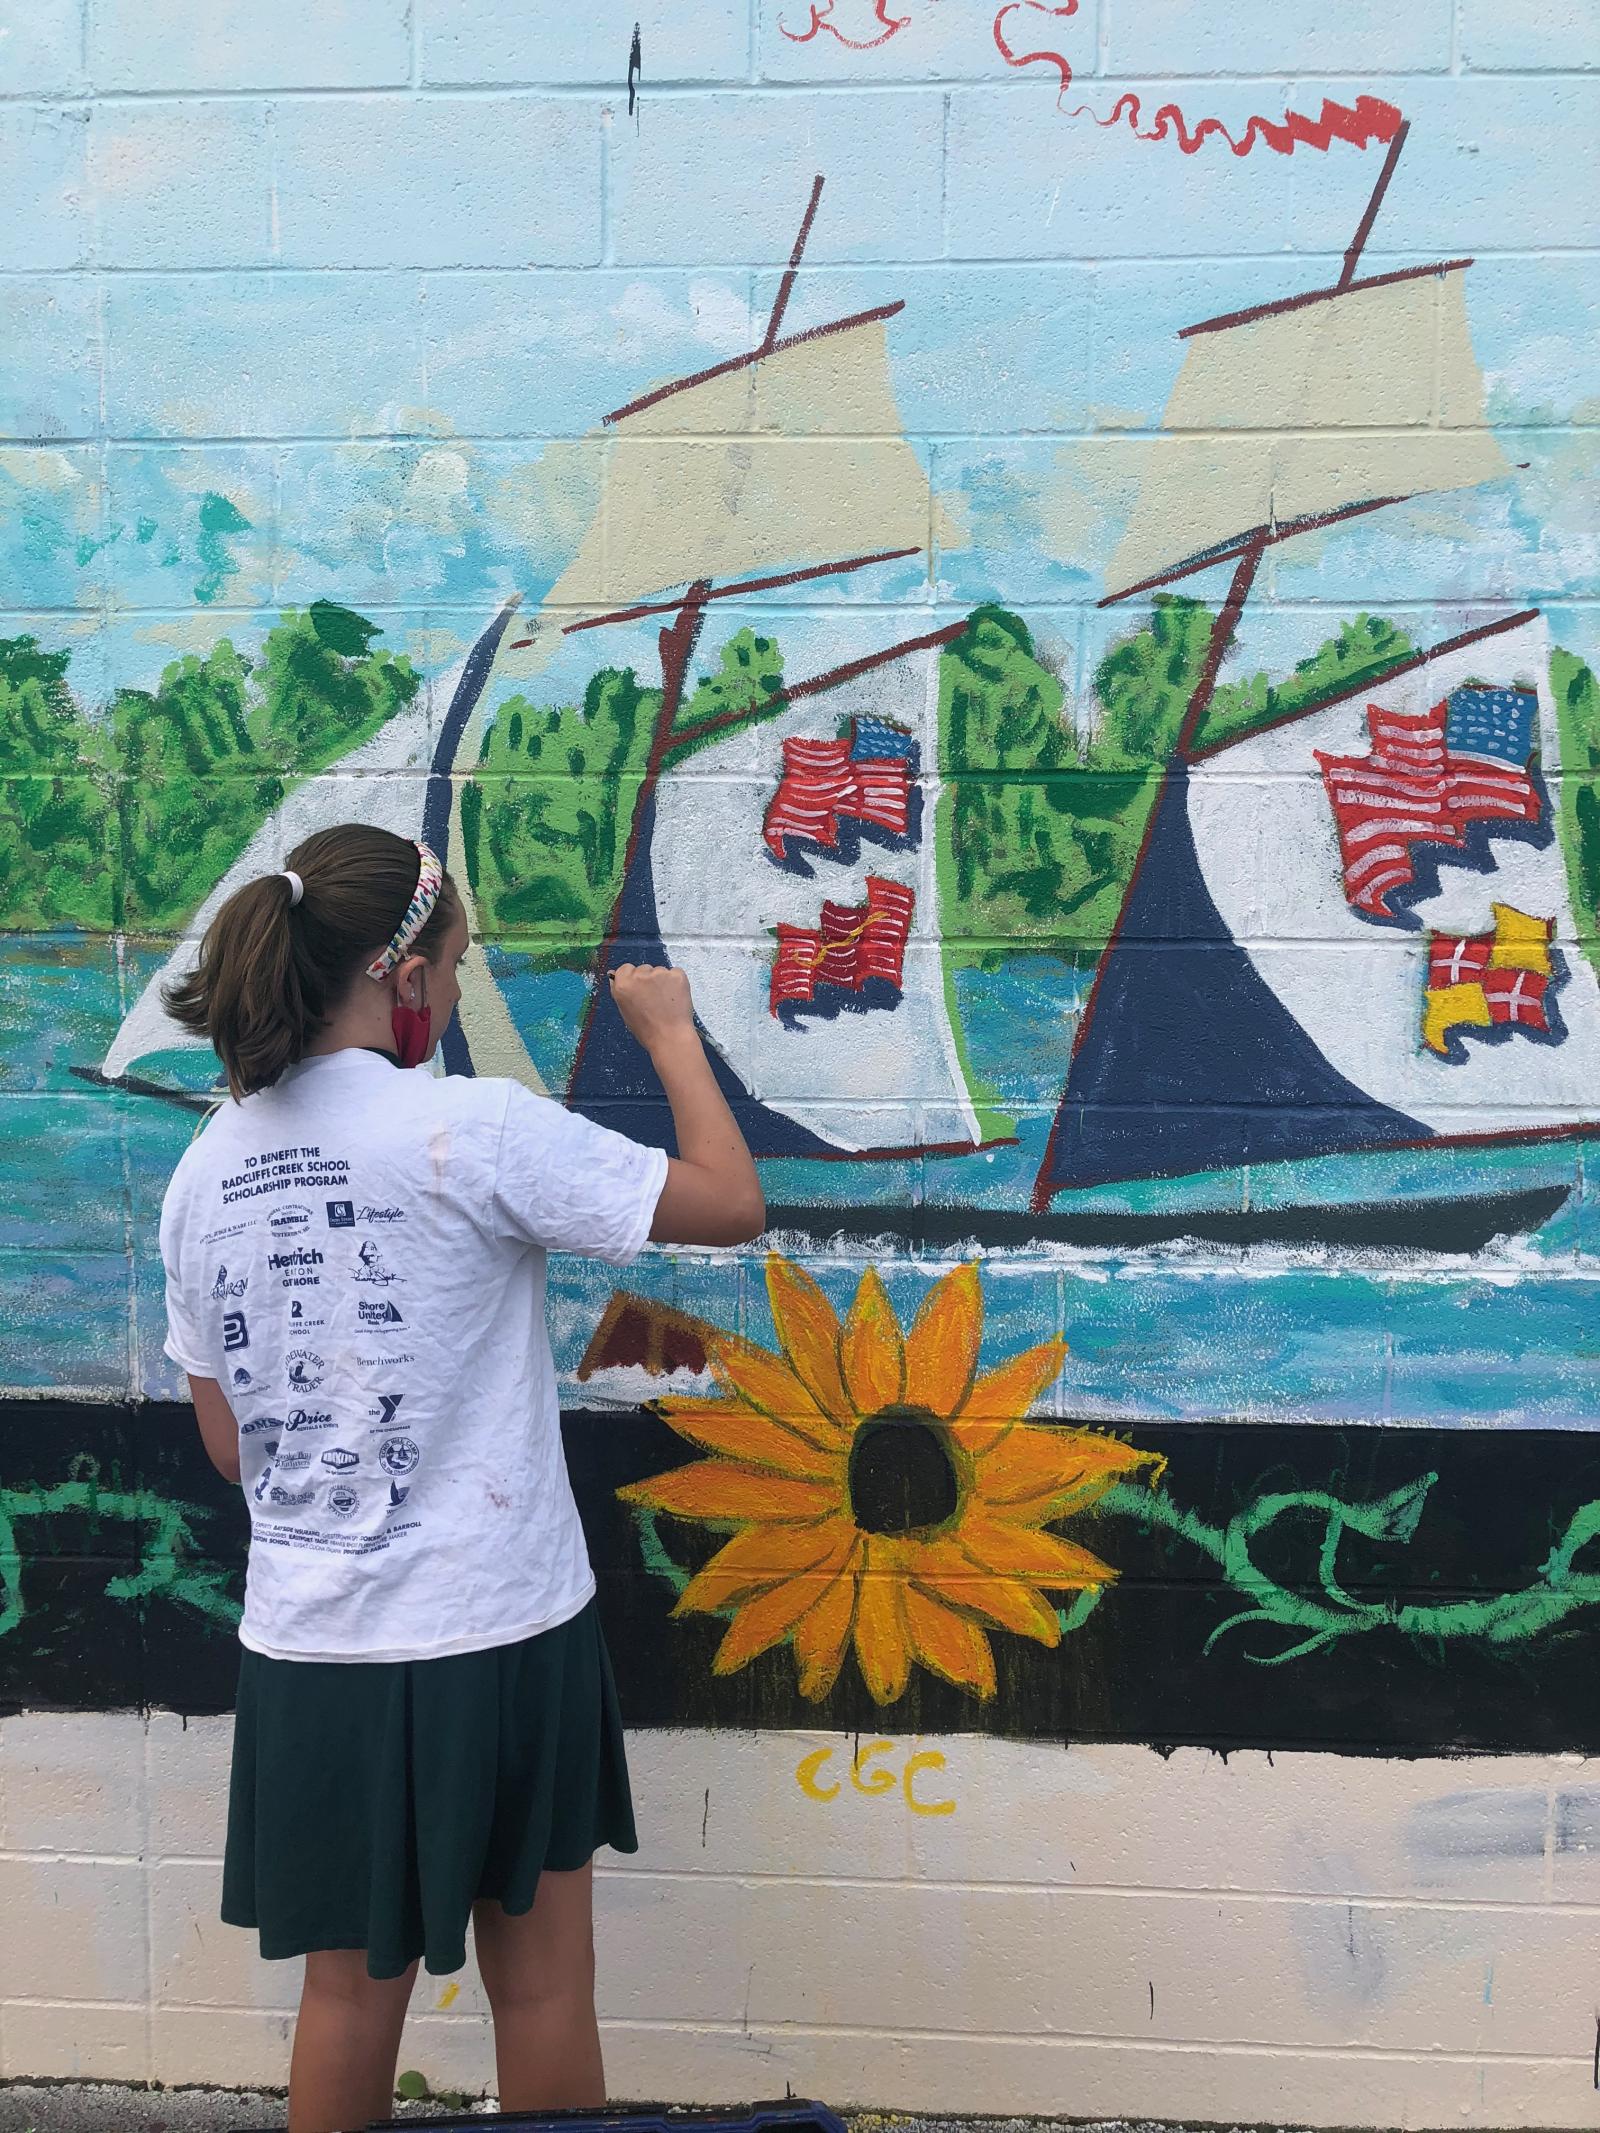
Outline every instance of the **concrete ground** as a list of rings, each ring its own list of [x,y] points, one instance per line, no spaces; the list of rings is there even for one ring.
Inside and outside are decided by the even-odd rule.
[[[282,2095],[191,2089],[165,2091],[82,2084],[0,2086],[0,2133],[242,2133],[285,2126],[285,2103]],[[853,2119],[851,2133],[1047,2133],[1068,2121],[1008,2120],[939,2120],[873,2112]],[[1122,2122],[1089,2124],[1073,2122],[1073,2133],[1194,2133],[1194,2129]],[[399,2107],[400,2117],[438,2115],[438,2103]],[[1234,2129],[1227,2133],[1261,2133],[1261,2129]]]

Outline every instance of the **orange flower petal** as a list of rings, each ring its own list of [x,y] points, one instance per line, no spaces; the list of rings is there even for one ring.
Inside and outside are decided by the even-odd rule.
[[[1005,1629],[1053,1647],[1060,1642],[1060,1626],[1055,1612],[1029,1584],[1003,1575],[980,1564],[953,1539],[922,1545],[914,1558],[911,1574],[916,1586],[966,1614],[979,1616]]]
[[[734,1672],[787,1637],[797,1623],[820,1599],[827,1581],[811,1573],[790,1580],[742,1605],[714,1657],[712,1671],[719,1676]]]
[[[872,1551],[868,1551],[860,1580],[854,1630],[855,1650],[862,1677],[874,1701],[883,1706],[894,1702],[903,1694],[908,1683],[913,1654],[903,1608],[903,1587],[900,1577],[875,1565]]]
[[[840,1325],[835,1311],[815,1279],[775,1252],[767,1259],[766,1276],[769,1302],[779,1341],[790,1364],[825,1412],[843,1425],[854,1420],[839,1358]]]
[[[973,1508],[962,1522],[959,1540],[967,1553],[998,1575],[1029,1581],[1043,1588],[1063,1587],[1076,1590],[1103,1586],[1116,1580],[1117,1572],[1086,1549],[1055,1534],[992,1519]]]
[[[1107,1435],[1078,1429],[1058,1429],[1019,1423],[974,1462],[975,1493],[997,1515],[1035,1525],[1096,1502],[1113,1484],[1152,1464],[1154,1455],[1143,1453]]]
[[[936,1284],[922,1302],[906,1340],[906,1401],[944,1419],[956,1414],[966,1401],[976,1366],[983,1322],[983,1301],[978,1267],[975,1263],[958,1267]]]
[[[975,1457],[988,1450],[996,1439],[996,1424],[1010,1424],[1025,1416],[1037,1398],[1058,1376],[1068,1352],[1066,1342],[1054,1340],[1022,1352],[977,1378],[953,1429],[959,1443]]]
[[[810,1391],[785,1359],[735,1335],[723,1334],[712,1345],[708,1358],[711,1370],[730,1392],[824,1449],[839,1447],[843,1434],[839,1424],[821,1410]]]
[[[841,1334],[841,1356],[845,1380],[857,1413],[865,1417],[901,1402],[904,1389],[904,1351],[901,1331],[890,1300],[875,1269],[869,1267],[862,1277]]]
[[[691,1581],[676,1603],[674,1613],[714,1612],[771,1584],[825,1568],[831,1576],[848,1556],[855,1543],[855,1529],[847,1519],[834,1518],[817,1525],[755,1525],[732,1537]]]
[[[618,1490],[619,1498],[687,1519],[732,1526],[759,1523],[818,1522],[838,1509],[838,1491],[821,1483],[773,1474],[715,1459],[694,1462]]]
[[[670,1396],[655,1402],[658,1411],[686,1440],[749,1465],[820,1479],[834,1474],[839,1456],[822,1451],[810,1439],[737,1401],[709,1401],[688,1396]]]
[[[857,1560],[859,1545],[854,1538],[843,1568],[794,1628],[793,1646],[799,1669],[800,1694],[813,1702],[822,1699],[835,1683],[848,1645],[854,1617],[858,1587]]]
[[[987,1637],[977,1625],[955,1613],[912,1585],[902,1595],[906,1623],[916,1659],[941,1677],[986,1699],[995,1694],[996,1678],[992,1652]]]

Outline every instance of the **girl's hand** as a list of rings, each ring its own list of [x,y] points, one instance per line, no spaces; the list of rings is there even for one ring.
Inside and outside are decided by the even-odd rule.
[[[694,1013],[688,977],[681,970],[653,965],[622,964],[609,975],[613,997],[627,1029],[652,1056],[659,1047],[676,1045],[686,1036],[695,1036]]]

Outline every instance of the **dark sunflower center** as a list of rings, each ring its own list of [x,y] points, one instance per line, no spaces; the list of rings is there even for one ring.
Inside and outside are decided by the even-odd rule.
[[[850,1455],[848,1485],[854,1523],[865,1532],[899,1536],[938,1527],[950,1519],[959,1505],[959,1482],[945,1427],[923,1408],[896,1406],[884,1410],[857,1428]]]

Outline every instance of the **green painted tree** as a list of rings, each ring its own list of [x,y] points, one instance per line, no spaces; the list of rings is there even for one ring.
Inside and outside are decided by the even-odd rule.
[[[67,682],[70,653],[43,650],[34,636],[0,639],[0,926],[12,931],[45,931],[63,927],[109,932],[117,918],[114,815],[99,734],[85,721]]]
[[[1097,955],[1116,914],[1165,762],[1199,673],[1210,628],[1210,612],[1193,601],[1160,596],[1147,627],[1107,654],[1096,673],[1099,729],[1085,745],[1067,721],[1065,690],[1038,655],[1022,619],[997,607],[980,608],[940,661],[940,735],[946,778],[939,828],[944,931],[956,955],[991,963],[1020,948],[1051,949],[1071,957]]]
[[[540,709],[519,696],[503,704],[485,740],[477,775],[462,796],[467,867],[484,931],[527,947],[547,967],[590,967],[621,885],[626,850],[661,711],[661,691],[641,685],[632,669],[604,669],[590,679],[581,705]],[[775,641],[745,628],[723,644],[715,667],[687,689],[672,730],[691,736],[676,745],[669,735],[662,755],[666,768],[686,760],[704,744],[756,720],[782,687],[782,660]],[[716,735],[694,739],[691,729],[710,720],[726,721]]]
[[[1375,682],[1415,649],[1408,633],[1381,617],[1361,613],[1301,661],[1282,682],[1273,683],[1263,672],[1218,686],[1200,726],[1198,740],[1206,745],[1241,737],[1260,726],[1313,707],[1363,682]]]
[[[173,661],[154,689],[121,689],[103,720],[86,719],[67,682],[69,653],[43,650],[33,637],[0,641],[0,924],[10,930],[173,930],[188,918],[299,776],[313,774],[371,736],[417,694],[421,679],[406,660],[370,649],[376,626],[333,603],[317,603],[306,613],[286,612],[252,660],[223,638],[209,652]]]
[[[407,660],[369,649],[378,628],[349,609],[318,602],[308,612],[286,611],[252,661],[224,638],[204,658],[190,655],[167,667],[155,691],[122,689],[112,706],[126,922],[134,930],[165,931],[182,923],[239,855],[297,776],[313,775],[372,736],[416,695],[421,679]]]
[[[1559,810],[1573,911],[1586,955],[1600,972],[1600,683],[1593,670],[1573,653],[1555,647],[1551,657],[1551,677],[1561,749]]]

